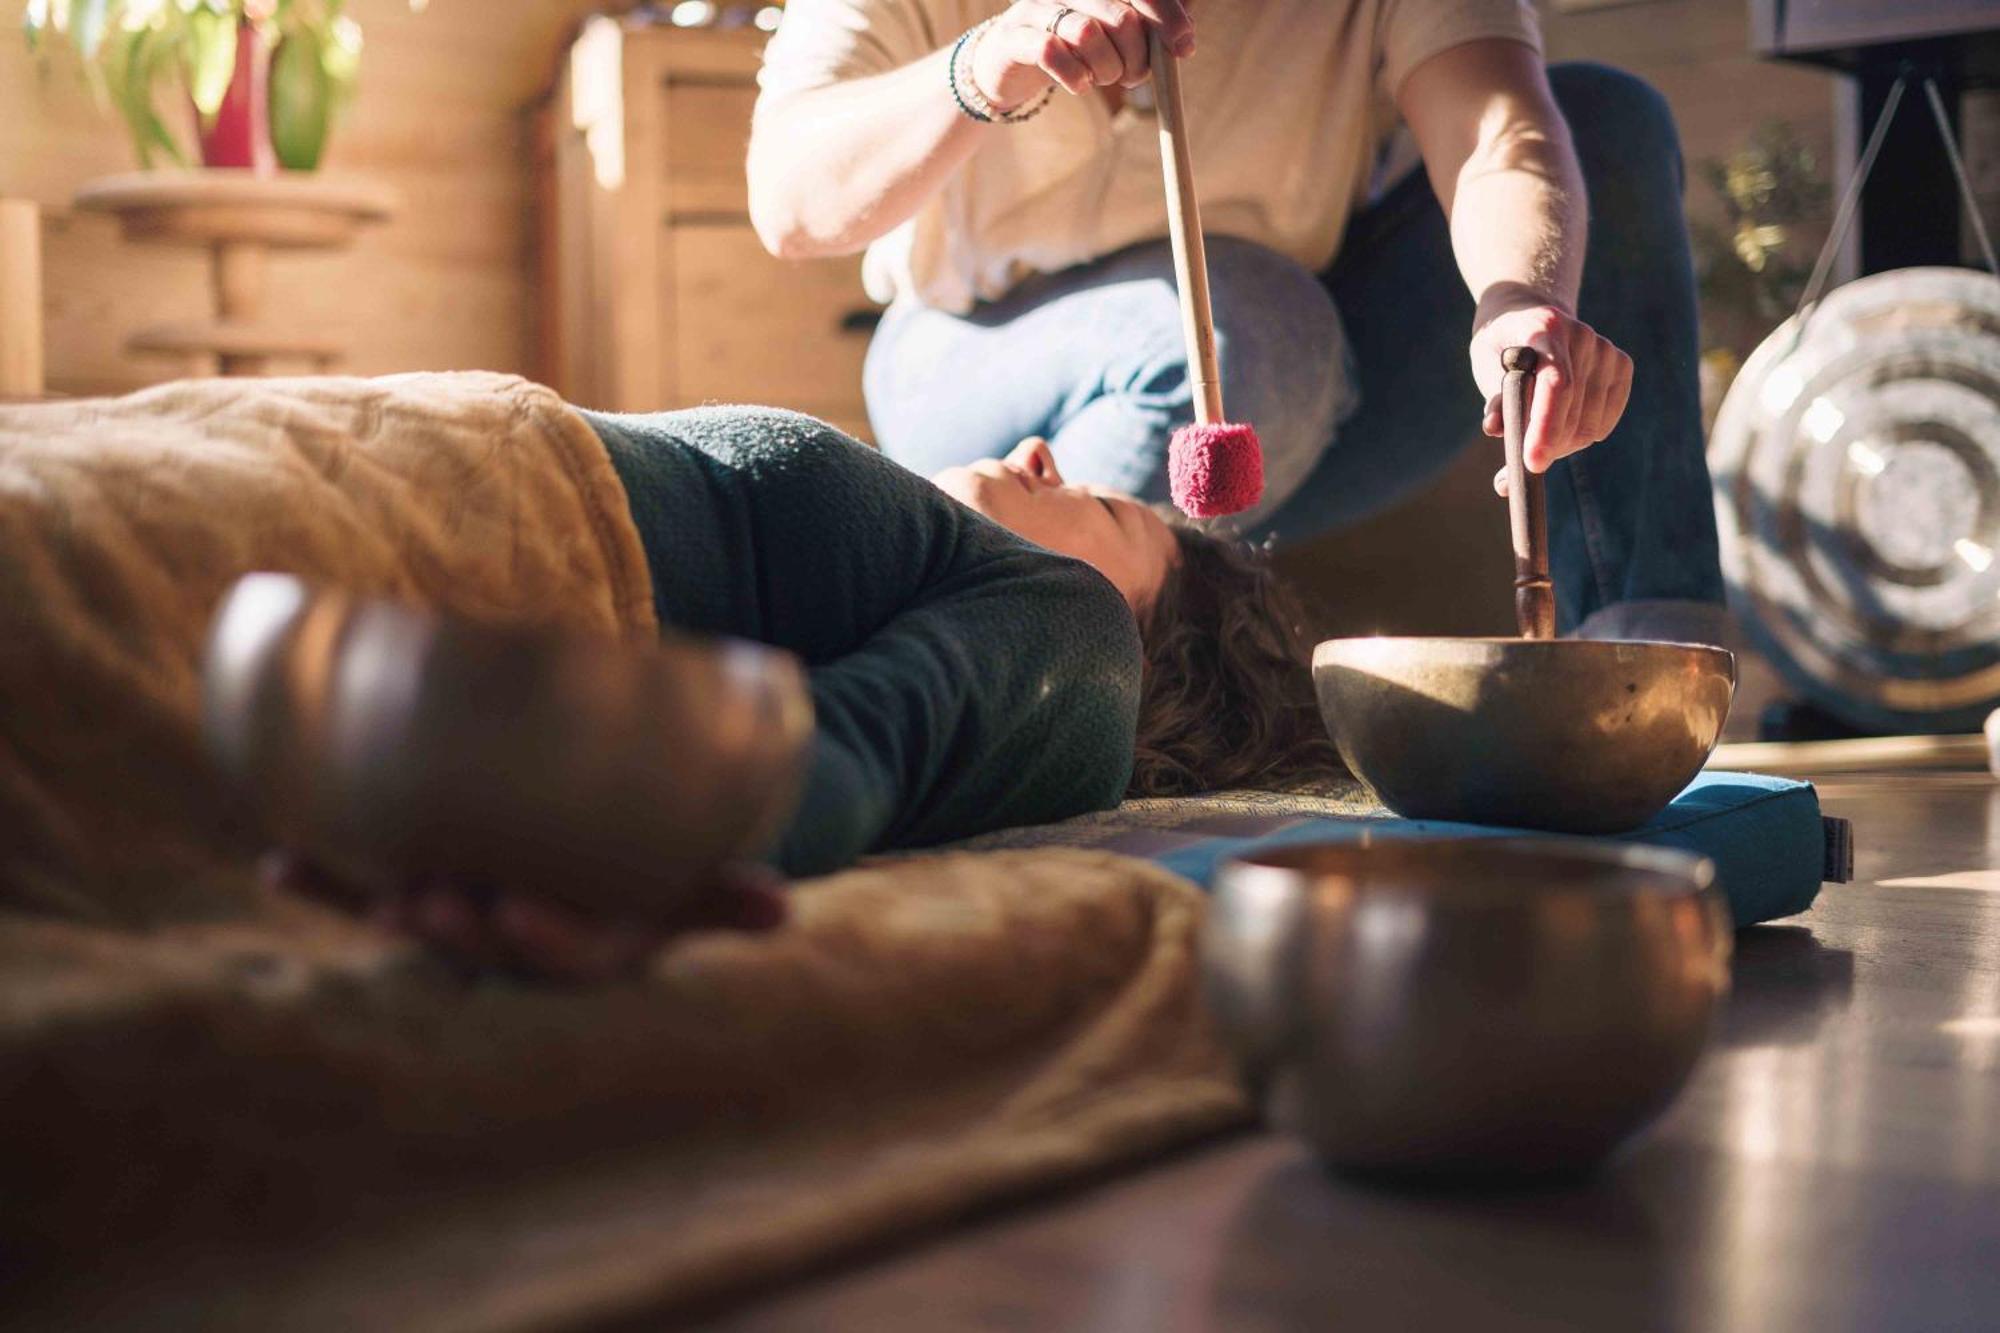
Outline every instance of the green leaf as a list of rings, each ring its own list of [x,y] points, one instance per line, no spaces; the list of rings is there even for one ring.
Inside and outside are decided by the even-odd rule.
[[[290,170],[309,171],[316,169],[324,149],[332,114],[334,89],[326,69],[324,52],[319,34],[312,27],[300,26],[285,34],[273,53],[269,81],[269,121],[273,147],[281,164]]]
[[[185,153],[156,113],[153,102],[154,79],[172,55],[171,44],[150,29],[140,29],[126,33],[107,50],[106,71],[110,92],[131,131],[142,168],[151,168],[156,152],[162,152],[176,165],[186,165]]]
[[[343,105],[352,95],[358,82],[359,65],[363,46],[363,36],[361,26],[349,17],[335,17],[329,25],[323,46],[322,59],[336,107]]]
[[[28,49],[32,55],[40,53],[42,36],[49,23],[48,0],[27,0],[23,12],[22,27]]]
[[[203,118],[213,118],[219,110],[234,78],[238,51],[238,22],[234,14],[203,7],[187,14],[187,34],[184,46],[184,64],[189,93]]]
[[[102,43],[106,27],[109,0],[70,0],[69,29],[71,37],[86,61],[95,59]]]

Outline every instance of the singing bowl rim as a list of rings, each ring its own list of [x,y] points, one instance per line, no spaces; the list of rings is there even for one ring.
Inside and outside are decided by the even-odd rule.
[[[1737,677],[1735,652],[1716,645],[1672,640],[1555,638],[1537,639],[1514,636],[1357,635],[1328,638],[1316,642],[1311,663],[1316,672],[1324,658],[1331,660],[1343,656],[1342,650],[1373,646],[1402,649],[1410,645],[1426,645],[1442,654],[1446,648],[1503,648],[1529,654],[1545,654],[1558,649],[1566,656],[1581,656],[1597,653],[1636,653],[1648,656],[1669,655],[1708,660],[1725,671],[1734,686]]]
[[[1738,687],[1735,654],[1713,645],[1652,640],[1529,639],[1497,637],[1360,636],[1322,640],[1314,649],[1311,670],[1322,721],[1347,766],[1391,809],[1407,817],[1586,835],[1616,834],[1640,826],[1667,806],[1699,774],[1720,738]],[[1639,748],[1621,751],[1616,736],[1595,719],[1627,705],[1636,683],[1639,699],[1720,703],[1705,719],[1690,708],[1684,736],[1666,735],[1652,723]],[[1388,738],[1413,734],[1436,742],[1401,768]],[[1552,694],[1577,708],[1527,706],[1488,711],[1493,703],[1540,704]],[[1499,766],[1477,769],[1475,763],[1492,764],[1493,745],[1503,745]],[[1464,761],[1443,758],[1462,737]],[[1560,751],[1562,763],[1536,756]]]
[[[482,870],[509,848],[542,870],[537,887],[582,909],[643,913],[661,903],[659,884],[676,873],[766,851],[793,808],[805,776],[812,734],[812,708],[803,667],[783,650],[739,640],[675,635],[635,641],[572,627],[487,621],[283,573],[257,572],[241,578],[221,597],[211,623],[203,667],[203,736],[218,773],[271,834],[375,879],[414,838],[396,817],[404,798],[422,797],[432,806],[432,828]],[[701,819],[670,822],[623,787],[598,790],[601,817],[549,835],[547,823],[493,826],[471,847],[481,803],[536,784],[502,777],[487,789],[438,786],[440,767],[416,748],[440,735],[465,737],[478,718],[459,704],[432,706],[482,660],[519,638],[524,672],[549,679],[549,707],[508,723],[546,729],[566,717],[556,674],[587,665],[607,697],[684,677],[700,698],[727,705],[738,733],[676,733],[677,789],[702,789]],[[634,773],[666,752],[636,744],[603,747],[587,772],[600,780]],[[665,693],[633,715],[635,743],[690,716],[688,703]],[[360,692],[346,668],[371,651],[395,668],[377,676],[407,689]],[[578,711],[579,737],[607,742],[606,712]],[[577,804],[572,792],[552,786],[549,799],[532,801],[552,818]],[[395,726],[375,731],[362,724],[379,705],[401,715]],[[622,839],[607,847],[589,843],[584,835],[592,830]],[[526,756],[503,771],[528,772]],[[614,858],[628,869],[613,877],[607,870]]]

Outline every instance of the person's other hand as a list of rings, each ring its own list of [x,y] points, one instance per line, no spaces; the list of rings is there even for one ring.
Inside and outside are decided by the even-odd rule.
[[[1076,95],[1098,87],[1135,87],[1150,77],[1148,29],[1158,26],[1165,46],[1183,59],[1194,51],[1194,29],[1185,0],[1077,0],[1069,5],[1056,0],[1016,0],[978,40],[970,58],[970,75],[978,90],[996,107],[1006,112],[1024,104],[1052,83]]]
[[[1542,474],[1557,460],[1607,438],[1623,416],[1632,388],[1633,364],[1628,355],[1556,302],[1530,291],[1490,292],[1482,303],[1470,351],[1475,380],[1487,397],[1483,429],[1490,437],[1504,434],[1499,393],[1504,374],[1501,356],[1508,347],[1527,346],[1541,354],[1532,389],[1524,453],[1529,471]],[[1504,468],[1496,478],[1496,490],[1505,495]]]
[[[502,973],[555,984],[578,986],[602,984],[634,975],[660,946],[677,935],[705,929],[768,930],[782,924],[788,912],[781,879],[769,869],[752,865],[729,866],[718,872],[707,892],[688,898],[690,906],[664,922],[595,918],[547,898],[514,891],[481,891],[440,879],[414,880],[389,898],[368,896],[304,857],[274,852],[261,868],[268,885],[362,915],[384,928],[412,936],[468,973]]]

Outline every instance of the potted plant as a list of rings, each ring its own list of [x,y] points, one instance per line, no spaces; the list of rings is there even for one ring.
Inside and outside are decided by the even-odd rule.
[[[335,113],[354,88],[362,42],[360,26],[345,12],[347,0],[25,0],[24,28],[31,50],[46,51],[57,38],[72,46],[92,87],[128,124],[142,167],[164,159],[170,163],[269,170],[274,165],[307,172],[318,167]],[[158,103],[162,92],[191,104],[197,151],[192,155]],[[428,0],[410,0],[412,10],[422,10]]]
[[[1742,147],[1722,158],[1702,160],[1696,171],[1720,203],[1721,222],[1692,221],[1691,238],[1701,303],[1704,414],[1710,423],[1745,357],[1795,309],[1808,278],[1813,244],[1825,220],[1830,190],[1814,153],[1787,123],[1772,120],[1756,128]]]

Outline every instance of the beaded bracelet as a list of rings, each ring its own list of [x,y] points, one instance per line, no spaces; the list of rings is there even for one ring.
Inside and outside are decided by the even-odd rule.
[[[1041,95],[1011,111],[1001,112],[980,92],[967,69],[961,70],[969,60],[969,50],[996,20],[989,18],[963,32],[953,46],[949,66],[949,83],[953,100],[962,114],[976,122],[1016,124],[1032,119],[1046,106],[1054,92],[1053,86],[1044,90]]]

